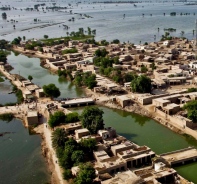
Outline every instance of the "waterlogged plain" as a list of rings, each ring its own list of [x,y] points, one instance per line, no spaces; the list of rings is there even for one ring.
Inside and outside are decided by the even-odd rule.
[[[86,29],[89,27],[96,30],[96,39],[99,40],[106,39],[111,42],[114,39],[118,39],[122,42],[129,42],[137,44],[141,41],[141,43],[157,41],[160,40],[165,28],[173,28],[177,31],[170,34],[173,36],[180,36],[181,31],[184,31],[184,36],[190,39],[195,38],[193,31],[195,28],[195,21],[197,18],[196,6],[189,6],[184,2],[160,1],[156,1],[136,3],[136,5],[123,3],[112,3],[108,4],[100,3],[95,4],[85,2],[77,3],[77,1],[57,1],[56,6],[68,7],[68,10],[50,11],[46,10],[45,8],[53,6],[50,2],[45,2],[44,12],[40,6],[39,12],[33,11],[27,11],[24,9],[34,7],[35,2],[31,1],[26,1],[18,2],[9,0],[0,4],[5,5],[9,5],[18,9],[16,10],[7,11],[9,22],[5,21],[0,22],[1,31],[0,38],[11,40],[16,37],[21,36],[26,36],[26,39],[35,38],[43,38],[43,35],[47,34],[51,38],[59,36],[65,36],[73,31],[77,31],[80,27]],[[16,29],[13,29],[13,23],[10,22],[11,18],[19,22],[15,23]],[[176,12],[177,16],[170,16],[170,12]],[[50,26],[41,28],[41,26],[50,24]],[[73,17],[74,17],[74,21],[67,21]],[[63,25],[67,25],[69,29],[65,29]],[[39,19],[39,22],[34,22],[34,19]],[[85,17],[84,14],[89,15],[90,18]],[[68,12],[72,10],[72,15]],[[159,27],[161,31],[157,31]],[[156,35],[156,39],[154,39],[154,35]],[[67,5],[71,3],[71,6]],[[125,19],[123,16],[125,13]]]

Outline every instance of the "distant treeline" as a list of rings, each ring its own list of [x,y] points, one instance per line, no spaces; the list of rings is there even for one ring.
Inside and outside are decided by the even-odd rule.
[[[99,3],[112,4],[120,4],[129,3],[133,4],[136,3],[140,3],[137,1],[105,1],[101,2],[97,1],[99,2],[92,2],[95,3]]]

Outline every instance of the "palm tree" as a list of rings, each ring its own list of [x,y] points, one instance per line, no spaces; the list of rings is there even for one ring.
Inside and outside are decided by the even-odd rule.
[[[66,139],[67,134],[64,129],[60,128],[57,128],[52,134],[52,146],[55,148],[61,147],[64,148],[65,143],[67,139],[67,137]]]

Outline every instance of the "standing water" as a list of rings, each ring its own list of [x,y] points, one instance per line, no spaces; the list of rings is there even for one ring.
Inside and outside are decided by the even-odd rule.
[[[47,165],[42,155],[40,146],[41,142],[41,137],[37,135],[31,135],[29,131],[25,128],[20,120],[14,119],[11,122],[7,122],[0,120],[0,133],[7,133],[0,137],[0,184],[9,184],[14,183],[19,184],[37,184],[35,183],[43,184],[49,182],[50,178],[49,173],[47,169]]]

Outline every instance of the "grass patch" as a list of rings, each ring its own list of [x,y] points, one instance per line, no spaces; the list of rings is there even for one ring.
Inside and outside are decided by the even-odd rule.
[[[0,119],[4,121],[9,122],[14,118],[14,115],[11,113],[7,113],[0,115]]]

